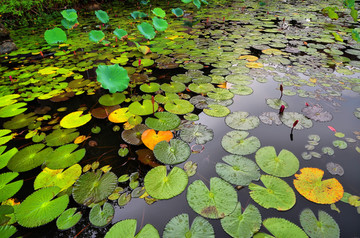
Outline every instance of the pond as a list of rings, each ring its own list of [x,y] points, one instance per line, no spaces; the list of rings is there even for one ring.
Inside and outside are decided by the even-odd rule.
[[[220,237],[360,237],[360,191],[359,186],[360,120],[360,25],[355,19],[359,4],[353,1],[248,1],[239,0],[210,2],[194,0],[130,4],[118,3],[101,7],[105,11],[63,10],[62,16],[42,26],[14,29],[11,35],[18,47],[16,51],[0,56],[0,199],[0,230],[4,237],[135,237]]]

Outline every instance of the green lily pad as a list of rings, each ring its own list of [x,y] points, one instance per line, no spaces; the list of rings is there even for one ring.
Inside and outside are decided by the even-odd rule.
[[[155,15],[161,18],[164,18],[166,16],[166,12],[162,9],[157,7],[158,8],[154,8],[152,11]]]
[[[206,143],[212,140],[214,136],[214,134],[213,130],[205,125],[197,124],[187,124],[186,126],[182,126],[181,130],[180,131],[180,138],[184,141],[190,143],[195,139],[196,144],[200,144],[201,145]]]
[[[101,85],[104,89],[108,89],[110,93],[121,92],[125,90],[128,86],[130,79],[127,70],[117,64],[113,64],[115,65],[99,65],[97,69],[96,70],[97,77],[97,81],[101,83]]]
[[[95,172],[88,172],[80,176],[80,177],[76,182],[73,187],[72,194],[74,199],[77,203],[85,205],[89,205],[92,203],[97,203],[103,200],[109,196],[113,192],[116,187],[117,183],[117,177],[113,172],[108,172],[102,175],[102,170],[98,170]]]
[[[8,173],[4,173],[0,174],[0,202],[4,201],[10,198],[14,195],[19,191],[23,184],[23,180],[19,180],[11,183],[10,182],[14,179],[20,174],[16,172],[6,172]]]
[[[191,91],[196,93],[198,94],[202,94],[200,93],[204,94],[215,90],[215,87],[210,83],[201,83],[199,84],[195,83],[191,83],[188,87]]]
[[[274,208],[280,211],[285,211],[291,209],[295,205],[296,199],[295,194],[291,187],[287,183],[281,179],[270,175],[261,175],[260,180],[264,183],[265,187],[252,183],[249,186],[250,191],[251,189],[250,195],[252,199],[260,205],[266,208],[266,209],[270,208]]]
[[[236,206],[238,197],[236,191],[230,184],[225,181],[221,179],[213,176],[210,180],[210,191],[206,186],[201,180],[197,180],[188,186],[187,195],[187,200],[190,207],[197,213],[207,218],[218,219],[223,218],[233,212]]]
[[[13,135],[7,135],[7,134],[11,133],[11,130],[5,129],[0,129],[0,145],[6,144],[9,141],[13,138]],[[6,134],[7,136],[5,136]]]
[[[153,93],[159,90],[160,89],[160,85],[158,83],[154,83],[152,82],[148,84],[143,84],[140,86],[140,90],[146,93]]]
[[[108,23],[109,21],[109,17],[107,13],[105,11],[101,10],[97,10],[96,12],[95,10],[95,14],[99,20],[103,23]]]
[[[56,130],[55,130],[51,133],[45,137],[46,145],[49,146],[60,146],[71,142],[75,140],[80,134],[79,132],[76,132],[76,129],[58,129]]]
[[[285,125],[291,128],[292,128],[295,121],[298,120],[298,122],[294,129],[301,130],[306,128],[307,129],[312,127],[313,125],[312,121],[309,119],[308,119],[302,114],[295,112],[284,112],[280,119]]]
[[[50,30],[46,30],[44,36],[45,39],[48,44],[50,44],[50,45],[63,43],[67,41],[67,37],[65,32],[61,29],[56,27],[56,28]]]
[[[253,89],[251,87],[244,85],[234,85],[230,88],[230,92],[232,92],[234,94],[244,96],[249,95],[253,93]]]
[[[14,117],[9,121],[5,122],[3,125],[4,128],[9,129],[19,129],[27,126],[32,123],[36,118],[35,113],[31,112],[32,113],[25,114],[21,114]]]
[[[22,108],[28,104],[26,103],[15,103],[4,107],[0,109],[0,118],[3,118],[12,117],[20,114],[27,110],[27,108]]]
[[[60,126],[67,129],[74,128],[76,128],[84,125],[89,122],[92,118],[91,113],[85,114],[83,116],[83,111],[77,111],[70,113],[63,117],[61,121],[60,122]]]
[[[153,24],[154,26],[157,31],[165,31],[168,27],[168,23],[165,19],[157,18],[159,17],[154,17],[152,18]]]
[[[244,131],[230,131],[223,137],[221,143],[223,148],[230,153],[240,155],[246,155],[254,153],[259,147],[260,149],[260,142],[258,138],[253,136],[247,138],[249,134],[248,132]]]
[[[8,225],[3,225],[1,226],[0,227],[0,232],[3,238],[9,238],[13,236],[13,234],[15,234],[17,230],[14,226]]]
[[[274,99],[266,99],[266,101],[267,105],[274,109],[279,110],[282,105],[284,105],[286,109],[287,107],[288,109],[288,104],[283,100],[276,98]]]
[[[188,214],[183,213],[172,218],[166,225],[164,229],[163,238],[185,237],[198,238],[215,238],[214,230],[211,224],[205,219],[199,216],[196,217],[193,221],[189,229],[189,218]]]
[[[81,212],[77,212],[75,215],[75,210],[76,212],[77,208],[70,208],[66,210],[58,217],[58,218],[56,221],[56,225],[59,230],[65,230],[69,229],[74,226],[78,223],[82,216]]]
[[[146,224],[135,237],[137,222],[135,219],[128,219],[119,222],[112,226],[108,232],[106,233],[105,238],[119,238],[119,234],[121,234],[121,238],[160,238],[158,231],[150,224]]]
[[[297,172],[299,168],[299,161],[295,155],[291,152],[283,148],[277,156],[276,151],[273,146],[267,146],[261,148],[257,151],[255,156],[256,162],[263,171],[271,175],[279,177],[287,177],[291,176]]]
[[[177,164],[181,163],[185,161],[190,157],[191,151],[189,145],[185,142],[181,140],[177,139],[170,139],[170,144],[166,141],[161,141],[155,145],[154,149],[153,151],[156,158],[156,159],[165,164]]]
[[[178,167],[173,168],[167,176],[167,171],[166,166],[157,166],[149,171],[146,175],[144,179],[144,185],[146,190],[151,197],[158,199],[169,199],[178,195],[184,191],[188,183],[188,177],[185,171]]]
[[[173,14],[177,17],[182,17],[184,15],[184,11],[180,8],[176,8],[171,10]]]
[[[115,35],[120,39],[122,39],[128,35],[127,31],[118,28],[114,30],[113,33]]]
[[[113,94],[106,94],[101,96],[98,101],[99,101],[100,104],[104,106],[113,106],[121,104],[125,99],[126,98],[124,94],[122,93],[115,93]]]
[[[312,238],[320,238],[324,237],[333,238],[339,238],[340,236],[340,230],[338,225],[334,219],[327,213],[323,211],[319,210],[318,215],[319,219],[317,219],[315,215],[311,210],[307,208],[307,209],[303,210],[300,215],[300,221],[301,225],[306,233]]]
[[[185,114],[192,112],[194,109],[194,107],[189,101],[181,99],[174,99],[172,103],[166,103],[164,107],[166,111],[176,114],[182,115]]]
[[[77,20],[78,16],[77,15],[77,11],[74,9],[67,9],[62,11],[61,10],[61,14],[66,20],[71,21],[73,21]]]
[[[234,211],[229,215],[221,219],[221,225],[227,234],[228,233],[231,237],[251,238],[260,228],[262,222],[261,215],[258,209],[253,205],[249,204],[243,212],[242,211],[240,202],[238,202],[236,207]]]
[[[345,141],[341,140],[334,140],[332,143],[334,147],[341,149],[346,149],[347,147],[347,143]]]
[[[14,100],[20,97],[20,95],[18,94],[10,94],[8,95],[7,95],[0,97],[0,107],[8,106],[9,105],[13,104],[17,102],[17,100]]]
[[[309,238],[303,230],[293,223],[285,219],[281,218],[269,218],[265,220],[264,219],[263,224],[268,231],[276,237],[283,238],[287,237],[298,238]]]
[[[15,207],[15,213],[16,221],[22,226],[30,228],[40,226],[48,223],[52,221],[58,217],[66,208],[69,202],[69,196],[65,195],[55,198],[58,193],[60,192],[60,188],[56,187],[47,187],[36,191],[30,195],[19,205]]]
[[[109,203],[105,202],[102,208],[101,207],[99,204],[96,204],[90,211],[89,215],[89,219],[91,224],[97,227],[103,227],[110,223],[112,219],[114,216],[115,211],[113,206]]]
[[[259,117],[260,120],[265,124],[272,125],[274,123],[276,125],[281,125],[282,123],[279,117],[279,113],[271,112],[263,112]]]
[[[140,32],[146,39],[151,40],[155,37],[156,33],[152,25],[146,22],[142,22],[141,24],[137,25],[137,27]]]
[[[185,84],[178,82],[170,82],[170,84],[166,83],[163,83],[160,88],[162,90],[167,93],[178,93],[183,92],[186,88]]]
[[[230,183],[235,185],[242,186],[246,186],[250,184],[254,180],[258,181],[260,177],[260,170],[256,163],[251,160],[241,156],[237,155],[227,155],[221,159],[226,163],[216,163],[216,172],[221,178]]]
[[[234,96],[235,95],[228,90],[229,89],[220,88],[216,88],[211,92],[207,93],[207,96],[210,98],[217,100],[225,100],[232,99]]]
[[[11,158],[18,152],[18,149],[15,147],[11,149],[4,153],[4,152],[7,147],[8,146],[1,146],[0,149],[0,169],[4,168],[8,163]]]
[[[143,116],[152,114],[157,111],[158,107],[158,105],[156,102],[152,103],[152,101],[147,99],[148,100],[143,100],[143,104],[141,106],[141,103],[137,101],[134,102],[129,105],[129,112],[133,114]]]
[[[150,128],[159,131],[166,131],[175,129],[179,126],[181,121],[179,117],[175,114],[167,112],[157,112],[153,115],[157,118],[154,118],[150,117],[145,120],[145,124]]]
[[[253,129],[259,126],[260,122],[259,118],[255,116],[249,116],[249,113],[247,112],[242,112],[238,111],[240,112],[233,112],[226,117],[225,119],[225,123],[230,127],[237,130],[248,130]]]
[[[129,130],[124,130],[121,135],[122,139],[127,143],[131,144],[132,145],[140,145],[143,143],[141,139],[141,136],[144,131],[150,128],[143,124],[138,124],[140,125],[137,125],[133,128]]]
[[[230,109],[229,109],[225,106],[220,105],[216,104],[210,104],[209,103],[208,108],[203,109],[203,111],[206,115],[214,117],[223,117],[227,116],[230,113]]]
[[[7,165],[8,168],[13,171],[18,172],[23,172],[28,171],[35,168],[39,166],[44,162],[48,155],[52,152],[52,148],[48,147],[44,149],[42,149],[46,146],[43,144],[36,144],[25,147],[14,155],[10,160]]]

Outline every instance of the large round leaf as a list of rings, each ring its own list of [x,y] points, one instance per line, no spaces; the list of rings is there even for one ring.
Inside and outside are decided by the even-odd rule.
[[[177,17],[182,17],[184,15],[184,11],[180,8],[176,8],[171,10],[173,14]]]
[[[221,159],[228,164],[222,163],[216,163],[216,171],[219,176],[228,182],[232,184],[242,186],[246,186],[250,184],[254,180],[259,180],[260,176],[260,170],[256,163],[251,160],[241,156],[237,155],[227,155]]]
[[[93,42],[98,43],[102,41],[105,37],[105,34],[100,30],[92,30],[91,32],[90,30],[89,36],[89,40]]]
[[[192,223],[191,228],[189,228],[189,215],[184,213],[176,216],[171,219],[165,226],[163,234],[163,238],[191,237],[192,238],[215,238],[214,230],[211,224],[205,219],[199,216],[194,219]]]
[[[210,180],[210,191],[206,186],[201,180],[197,180],[190,184],[187,191],[187,200],[190,206],[194,211],[203,216],[207,218],[217,219],[222,218],[228,215],[233,212],[236,206],[238,197],[236,191],[230,184],[225,181],[221,179],[213,176]]]
[[[47,30],[46,30],[44,35],[45,39],[48,44],[56,44],[63,43],[67,41],[67,37],[65,32],[62,29],[58,28],[53,28],[55,29]]]
[[[282,105],[284,105],[286,109],[288,106],[288,104],[283,100],[275,98],[276,99],[266,99],[266,101],[267,105],[274,109],[279,110]]]
[[[184,191],[188,183],[188,177],[185,171],[180,168],[176,167],[173,168],[167,176],[167,170],[165,166],[157,166],[149,171],[146,175],[144,179],[144,184],[145,188],[149,195],[157,199],[169,199],[178,195]]]
[[[160,89],[167,93],[178,93],[183,92],[186,88],[185,84],[178,82],[172,82],[168,83],[165,83],[161,84]]]
[[[146,125],[142,124],[138,124],[140,125],[137,125],[133,128],[128,130],[124,130],[121,135],[122,139],[127,143],[131,144],[132,145],[139,145],[143,143],[141,139],[142,133],[148,129],[149,129]]]
[[[20,114],[27,110],[27,108],[22,108],[28,104],[26,103],[20,102],[22,103],[16,103],[9,105],[6,106],[0,109],[0,118],[3,118],[12,117]]]
[[[4,201],[10,198],[14,195],[19,191],[23,184],[23,180],[19,180],[14,182],[10,182],[14,179],[20,174],[16,172],[6,172],[8,173],[4,173],[0,174],[0,202]]]
[[[267,146],[261,148],[257,151],[255,156],[256,162],[263,171],[271,175],[279,177],[288,177],[294,174],[298,171],[299,167],[299,161],[295,155],[291,152],[283,148],[277,156],[274,146]]]
[[[260,180],[264,183],[265,187],[252,183],[249,186],[250,191],[251,189],[250,195],[255,202],[262,206],[266,208],[274,208],[280,211],[285,211],[291,209],[295,205],[296,199],[295,194],[291,187],[287,183],[281,179],[270,175],[261,175]]]
[[[99,101],[100,104],[104,106],[113,106],[121,104],[125,99],[126,98],[124,94],[125,93],[115,93],[113,94],[106,94],[101,96],[98,101]]]
[[[299,130],[312,127],[313,124],[311,120],[306,118],[304,115],[296,112],[284,112],[280,119],[285,125],[291,128],[292,128],[295,121],[298,120],[298,122],[296,126],[293,128]]]
[[[258,209],[253,205],[249,204],[243,212],[242,211],[240,202],[238,202],[234,212],[220,220],[223,228],[227,233],[233,237],[244,238],[249,238],[253,236],[253,234],[259,231],[262,222],[260,213]]]
[[[140,238],[160,238],[158,231],[150,224],[146,224],[140,231],[135,237],[135,235],[137,222],[135,219],[128,219],[119,222],[112,226],[108,232],[106,233],[105,238],[119,238],[120,233],[121,234],[120,238],[135,238],[133,237]]]
[[[153,150],[157,143],[162,142],[160,141],[165,141],[169,142],[173,137],[173,135],[171,131],[160,131],[157,133],[152,129],[147,129],[149,130],[145,130],[141,136],[141,139],[145,146],[147,146],[149,149]]]
[[[332,119],[332,115],[330,112],[324,111],[322,106],[318,104],[316,104],[312,106],[308,106],[302,109],[302,111],[306,117],[316,121],[324,122],[331,121]]]
[[[157,112],[153,115],[157,118],[154,118],[150,117],[145,120],[145,123],[148,127],[158,131],[166,131],[175,129],[179,126],[181,121],[179,117],[176,115],[172,113],[166,112]]]
[[[103,23],[108,23],[109,21],[109,17],[107,13],[105,11],[101,10],[97,10],[96,12],[95,10],[95,14],[99,20]]]
[[[48,187],[36,191],[30,195],[19,205],[15,207],[15,213],[16,221],[22,226],[30,228],[40,226],[50,222],[59,216],[66,208],[69,202],[69,196],[65,195],[55,198],[60,191],[60,187]]]
[[[163,18],[166,16],[166,13],[163,9],[159,8],[155,8],[151,11],[157,16]]]
[[[162,141],[156,144],[153,151],[156,158],[156,159],[165,164],[177,164],[181,163],[185,161],[190,157],[191,151],[190,146],[185,142],[181,140],[177,139],[170,139],[170,144],[166,141]]]
[[[168,22],[164,19],[161,19],[157,17],[153,17],[152,19],[153,23],[154,26],[157,31],[164,31],[166,30],[168,26]]]
[[[133,114],[142,116],[143,115],[148,115],[152,114],[157,111],[158,107],[158,105],[156,102],[152,103],[152,101],[147,99],[143,101],[143,104],[137,101],[134,102],[129,105],[129,112],[131,112]]]
[[[90,121],[92,117],[90,113],[83,115],[83,111],[76,111],[71,113],[70,113],[61,119],[60,124],[63,128],[71,129],[69,128],[76,128],[81,126],[84,125]]]
[[[252,136],[248,138],[246,137],[250,134],[249,133],[245,131],[230,131],[223,137],[221,143],[223,148],[230,153],[240,155],[246,155],[254,153],[260,146],[260,142],[258,138]]]
[[[296,238],[309,238],[303,230],[293,223],[285,219],[281,218],[269,218],[265,220],[264,219],[263,224],[267,230],[276,237],[279,238],[289,238],[287,237]]]
[[[31,112],[32,113],[22,114],[18,115],[14,117],[9,121],[5,122],[3,125],[4,128],[9,129],[19,129],[27,126],[34,122],[34,121],[36,118],[35,113]]]
[[[166,103],[164,107],[166,111],[176,114],[180,114],[181,115],[189,113],[193,111],[194,109],[194,107],[189,101],[181,99],[174,99],[172,103]]]
[[[304,210],[303,210],[300,215],[300,221],[301,225],[306,233],[312,238],[339,238],[340,236],[340,230],[338,225],[334,219],[328,214],[325,212],[320,210],[318,211],[318,215],[319,219],[317,219],[313,212],[309,209],[308,208]]]
[[[227,116],[230,112],[230,108],[229,110],[226,106],[215,104],[209,104],[208,107],[203,110],[204,113],[210,116],[215,117],[223,117]]]
[[[257,116],[249,116],[249,113],[247,112],[243,112],[237,111],[239,112],[234,112],[228,115],[225,119],[225,123],[230,127],[237,130],[248,130],[256,128],[259,124],[260,122]]]
[[[79,145],[75,144],[68,144],[60,147],[59,147],[51,153],[46,157],[45,164],[48,168],[53,169],[63,169],[71,166],[79,162],[84,157],[86,152],[85,148],[80,149],[74,152],[74,150],[78,148]]]
[[[137,25],[137,27],[141,34],[144,35],[145,38],[150,40],[154,38],[156,34],[156,33],[154,29],[151,24],[150,24],[146,22],[142,22],[141,24]]]
[[[73,141],[76,137],[78,137],[80,133],[75,131],[77,130],[75,129],[57,129],[53,131],[53,132],[46,136],[45,141],[48,143],[45,145],[50,146],[60,146],[68,143]]]
[[[97,81],[100,82],[102,87],[109,90],[111,94],[112,93],[124,91],[128,86],[130,80],[128,75],[127,70],[117,64],[113,64],[115,65],[99,65],[97,69],[96,70],[97,77]]]
[[[78,223],[82,216],[81,212],[76,212],[78,213],[74,214],[77,208],[73,207],[75,208],[70,208],[65,211],[60,215],[56,221],[56,225],[59,230],[65,230],[69,229]]]
[[[95,205],[90,211],[89,215],[89,219],[91,224],[97,227],[101,227],[105,226],[110,223],[112,219],[114,216],[115,211],[113,206],[109,203],[105,202],[103,206],[102,207],[98,204]]]
[[[190,143],[195,139],[196,144],[204,144],[212,140],[214,136],[214,133],[212,129],[207,127],[206,125],[196,124],[185,124],[187,125],[183,125],[180,131],[180,138],[186,142]]]
[[[66,20],[71,21],[76,21],[78,17],[77,15],[77,11],[74,9],[68,9],[61,11],[61,14]]]

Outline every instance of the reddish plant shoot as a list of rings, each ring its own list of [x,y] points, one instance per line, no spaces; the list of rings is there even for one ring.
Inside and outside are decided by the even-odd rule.
[[[141,59],[138,60],[138,64],[140,67],[141,63]]]
[[[284,112],[285,108],[284,104],[283,106],[282,104],[279,110],[279,114],[282,114]]]
[[[297,120],[293,123],[293,127],[291,128],[293,128],[298,124],[299,120]]]

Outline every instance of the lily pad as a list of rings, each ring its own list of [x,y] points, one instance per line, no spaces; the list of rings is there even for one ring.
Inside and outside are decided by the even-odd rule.
[[[121,104],[125,99],[126,98],[124,94],[122,93],[115,93],[113,94],[106,94],[101,96],[98,101],[99,101],[100,104],[104,106],[113,106]]]
[[[182,115],[185,114],[192,112],[194,109],[194,107],[189,101],[181,99],[174,99],[173,102],[166,103],[164,107],[166,111],[176,114]]]
[[[266,209],[270,208],[274,208],[280,211],[285,211],[291,209],[295,205],[296,199],[295,194],[291,187],[287,183],[281,179],[270,175],[261,175],[260,180],[264,183],[265,187],[252,183],[249,186],[250,191],[251,189],[250,195],[252,199],[260,205],[266,208]]]
[[[101,10],[97,10],[96,12],[95,10],[95,14],[99,20],[103,23],[108,23],[109,21],[109,17],[107,13],[105,11]]]
[[[158,107],[158,105],[156,102],[152,103],[152,101],[147,99],[143,101],[143,104],[137,101],[130,104],[129,107],[129,112],[131,112],[133,114],[142,116],[144,115],[148,115],[152,114],[157,111]]]
[[[148,84],[143,84],[140,86],[140,90],[146,93],[152,93],[158,91],[160,89],[160,85],[158,83],[154,83],[152,82]]]
[[[67,41],[67,37],[65,32],[60,28],[56,28],[50,30],[46,30],[44,36],[44,37],[47,43],[51,45],[56,44],[63,43]]]
[[[98,43],[104,40],[105,36],[104,32],[100,30],[92,30],[91,32],[90,30],[89,36],[89,40],[93,42]]]
[[[303,210],[300,215],[300,221],[301,225],[306,233],[312,238],[320,238],[324,237],[333,238],[339,238],[340,236],[340,230],[338,225],[334,219],[328,214],[325,212],[320,210],[318,211],[318,215],[319,219],[317,219],[315,215],[311,210],[307,208],[307,209]]]
[[[127,31],[126,31],[122,29],[118,29],[118,28],[114,30],[113,33],[115,35],[120,39],[124,39],[128,34]]]
[[[75,140],[80,134],[79,132],[76,132],[76,129],[58,129],[56,130],[55,130],[51,133],[45,137],[46,145],[49,146],[60,146],[71,142]]]
[[[249,113],[247,112],[243,112],[239,111],[237,112],[233,112],[226,117],[225,119],[225,123],[230,127],[237,130],[248,130],[256,128],[258,126],[259,126],[260,121],[259,121],[258,117],[254,116],[249,116]]]
[[[287,237],[298,238],[308,238],[308,237],[304,231],[299,227],[293,223],[285,219],[281,218],[269,218],[265,220],[264,219],[263,224],[268,231],[276,237],[283,238]]]
[[[158,199],[169,199],[178,195],[184,191],[188,183],[188,177],[185,171],[178,167],[173,168],[167,176],[167,170],[165,166],[157,166],[149,171],[146,175],[144,179],[144,185],[146,190],[151,197]]]
[[[154,14],[159,17],[164,18],[166,16],[166,12],[162,9],[157,7],[158,8],[155,8],[152,10],[153,14]]]
[[[284,108],[288,108],[288,104],[284,101],[280,99],[274,98],[276,99],[266,99],[266,101],[267,105],[274,109],[279,110],[279,108],[283,105],[286,107]]]
[[[19,180],[14,182],[10,182],[14,179],[20,174],[16,172],[7,172],[5,173],[0,174],[0,202],[2,202],[10,198],[14,195],[19,191],[23,184],[23,180]]]
[[[256,162],[263,171],[271,175],[279,177],[287,177],[291,176],[297,172],[299,168],[299,161],[295,155],[291,152],[283,148],[277,156],[276,151],[273,146],[267,146],[261,148],[257,151],[255,156]]]
[[[157,112],[153,115],[157,118],[154,118],[150,117],[145,120],[145,123],[148,127],[158,131],[166,131],[175,129],[179,126],[181,121],[179,117],[176,115],[172,113],[166,112]]]
[[[146,125],[142,124],[138,124],[140,125],[137,125],[133,128],[128,130],[124,130],[121,135],[122,139],[127,143],[131,144],[132,145],[141,145],[142,143],[141,137],[142,133],[148,129],[149,129]]]
[[[22,108],[28,104],[23,102],[21,103],[16,103],[0,108],[0,118],[4,118],[11,117],[18,115],[26,111],[28,109],[26,108]]]
[[[250,203],[242,213],[241,205],[239,201],[234,211],[229,215],[221,219],[221,225],[227,234],[228,233],[231,237],[248,238],[253,237],[254,233],[256,233],[260,229],[262,221],[261,219],[261,215],[258,209]]]
[[[153,24],[156,30],[162,32],[160,31],[165,31],[168,27],[168,23],[165,19],[157,18],[159,17],[154,17],[152,18]]]
[[[223,117],[227,116],[230,112],[230,109],[229,109],[225,106],[220,105],[216,104],[209,104],[208,107],[203,110],[204,113],[210,116],[215,117]]]
[[[103,206],[102,207],[98,204],[95,205],[90,211],[89,215],[89,219],[91,224],[97,227],[103,227],[110,223],[112,219],[114,216],[115,211],[113,206],[109,203],[105,202]]]
[[[8,146],[1,146],[0,149],[0,169],[4,168],[8,163],[11,158],[18,152],[18,149],[15,147],[11,149],[4,153],[4,152],[7,147]]]
[[[221,159],[226,163],[216,163],[216,173],[223,179],[232,184],[240,186],[246,186],[250,184],[254,180],[259,180],[260,176],[260,170],[256,163],[251,160],[239,155],[227,155]]]
[[[36,118],[35,113],[31,112],[32,113],[22,114],[18,115],[14,117],[9,121],[5,122],[3,125],[4,128],[9,129],[19,129],[27,126],[31,124]]]
[[[161,85],[160,89],[167,93],[178,93],[183,92],[186,88],[185,84],[178,82],[171,82],[169,83],[165,83],[161,84]]]
[[[302,114],[295,112],[284,112],[280,119],[285,125],[291,128],[292,128],[295,121],[298,120],[298,122],[294,129],[301,130],[306,128],[307,129],[312,127],[313,125],[312,121],[309,119],[308,119]]]
[[[18,94],[11,94],[7,95],[0,97],[0,107],[2,107],[10,105],[16,103],[17,101],[16,99],[20,97],[20,95]]]
[[[4,238],[9,238],[13,236],[17,231],[17,230],[14,226],[8,225],[3,225],[1,226],[0,227],[0,232],[3,237]]]
[[[232,92],[234,94],[244,96],[249,95],[253,93],[253,89],[251,87],[244,85],[235,85],[230,88],[230,92]]]
[[[128,86],[130,79],[127,70],[117,64],[113,64],[115,65],[99,65],[97,69],[96,70],[97,77],[97,81],[101,83],[101,86],[105,89],[109,89],[110,93],[121,92],[125,90]]]
[[[185,237],[200,238],[215,238],[214,230],[211,224],[205,219],[199,216],[196,217],[193,221],[189,229],[189,218],[188,214],[183,213],[172,218],[165,226],[163,234],[163,238]]]
[[[333,146],[335,146],[337,148],[342,149],[346,149],[347,147],[347,143],[345,141],[341,140],[335,140],[332,142]]]
[[[171,10],[173,14],[177,17],[182,17],[184,15],[184,11],[180,8],[176,8]]]
[[[137,25],[137,27],[140,32],[146,39],[151,40],[155,37],[156,33],[152,25],[146,22],[142,22],[141,24]]]
[[[108,232],[106,233],[105,238],[119,238],[119,234],[121,234],[121,238],[135,238],[133,237],[140,238],[160,238],[158,231],[150,224],[146,224],[135,237],[137,222],[135,219],[128,219],[119,222],[112,226]]]
[[[282,123],[279,117],[279,114],[274,112],[266,112],[262,113],[259,117],[259,119],[265,124],[272,125],[274,123],[276,125],[281,125]]]
[[[65,195],[55,198],[58,193],[60,192],[60,188],[56,187],[48,187],[36,191],[30,195],[19,205],[15,207],[15,213],[16,221],[22,226],[30,228],[40,226],[48,223],[52,221],[58,217],[66,208],[69,202],[69,196]]]
[[[169,142],[173,137],[173,135],[171,131],[159,131],[157,134],[154,129],[149,129],[144,131],[141,137],[141,139],[145,146],[152,150],[153,150],[157,143],[162,142],[160,141],[165,141]]]
[[[238,197],[236,191],[230,184],[225,181],[221,179],[213,176],[210,180],[210,191],[206,186],[201,180],[197,180],[188,186],[187,195],[187,200],[191,208],[197,213],[207,218],[218,219],[223,218],[233,212],[236,206]]]
[[[207,96],[210,98],[217,100],[225,100],[232,99],[234,96],[235,95],[228,90],[223,88],[215,88],[213,91],[208,93]]]
[[[75,215],[75,210],[76,212],[77,208],[70,208],[66,210],[58,217],[58,218],[56,221],[56,225],[59,230],[65,230],[69,229],[77,224],[80,220],[82,216],[81,212],[77,212]]]
[[[230,153],[238,155],[246,155],[254,153],[259,147],[260,149],[260,142],[258,138],[253,136],[249,137],[248,138],[249,133],[245,131],[230,131],[223,137],[221,143],[223,148]]]
[[[204,94],[212,91],[216,89],[215,88],[211,83],[201,83],[199,84],[195,83],[191,83],[188,87],[190,91],[200,94]]]
[[[67,129],[80,127],[80,126],[84,125],[90,121],[92,117],[90,113],[83,115],[83,111],[76,111],[74,112],[73,112],[64,116],[60,122],[60,124],[62,127]]]
[[[185,142],[181,140],[177,139],[171,139],[169,143],[166,141],[161,141],[155,145],[154,149],[153,151],[156,158],[156,159],[165,164],[177,164],[181,163],[185,161],[190,157],[191,151],[189,145]]]
[[[124,108],[119,108],[111,112],[108,117],[109,121],[110,121],[114,123],[123,123],[128,121],[134,114],[127,111],[130,109],[126,107],[122,107]]]
[[[189,124],[187,125],[182,127],[180,131],[180,138],[184,141],[190,143],[195,139],[196,144],[204,144],[212,140],[214,136],[214,134],[213,130],[205,125],[197,124]]]
[[[317,121],[323,122],[327,122],[332,120],[332,116],[330,112],[324,111],[322,106],[318,104],[316,104],[312,106],[308,106],[302,109],[302,111],[307,118]]]
[[[331,162],[330,162],[326,164],[326,167],[330,174],[335,175],[337,175],[342,176],[344,174],[344,170],[341,165]]]

